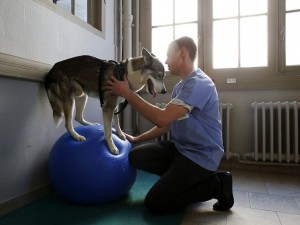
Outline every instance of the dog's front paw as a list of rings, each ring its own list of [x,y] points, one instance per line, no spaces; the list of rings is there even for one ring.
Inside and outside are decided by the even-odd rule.
[[[112,155],[117,155],[119,154],[119,150],[118,149],[114,143],[111,137],[112,136],[106,136],[105,138],[108,145],[108,146],[110,153],[114,154]]]
[[[110,152],[115,155],[118,155],[119,154],[119,150],[116,148],[110,148]]]
[[[99,126],[101,124],[99,123],[89,123],[86,125],[91,126],[95,126],[95,125]]]
[[[86,141],[86,138],[84,136],[78,135],[78,137],[76,137],[76,139],[79,143],[80,142]]]

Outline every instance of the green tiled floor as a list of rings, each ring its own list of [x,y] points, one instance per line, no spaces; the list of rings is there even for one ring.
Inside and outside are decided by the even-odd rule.
[[[127,196],[115,202],[102,205],[97,205],[91,206],[72,204],[66,201],[55,194],[52,194],[42,199],[16,211],[0,218],[0,225],[145,225],[176,225],[181,223],[184,213],[165,216],[153,216],[146,210],[143,204],[144,197],[149,189],[158,178],[157,176],[151,175],[141,171],[138,171],[136,182]]]

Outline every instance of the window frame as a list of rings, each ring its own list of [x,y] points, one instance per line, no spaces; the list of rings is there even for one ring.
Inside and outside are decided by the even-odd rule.
[[[300,89],[300,70],[280,72],[279,67],[280,54],[279,45],[279,3],[283,0],[268,0],[269,15],[268,18],[268,36],[272,41],[268,41],[269,61],[269,68],[253,68],[231,69],[225,69],[214,71],[208,68],[208,60],[213,52],[208,49],[212,49],[212,35],[207,31],[211,30],[212,26],[209,29],[208,19],[208,15],[212,9],[207,6],[212,5],[210,0],[199,0],[198,5],[198,64],[201,69],[213,79],[219,91],[248,90],[285,90]],[[151,50],[151,12],[151,1],[140,1],[140,12],[144,19],[140,21],[140,41],[141,45]],[[173,81],[169,83],[169,79],[176,80],[174,76],[167,76],[165,80],[166,87],[169,89],[173,87]],[[236,83],[231,83],[227,81],[232,78],[236,78]]]
[[[282,73],[295,74],[299,74],[300,70],[300,65],[291,66],[287,66],[286,63],[286,47],[285,40],[286,20],[286,0],[280,0],[278,4],[278,22],[279,20],[278,27],[278,33],[279,39],[278,43],[279,49],[279,64],[278,62],[279,71]]]
[[[81,19],[75,15],[75,1],[77,0],[71,0],[71,12],[65,11],[66,10],[60,8],[55,2],[59,0],[52,0],[53,4],[60,9],[60,10],[69,15],[75,19],[81,24],[87,24],[91,26],[100,32],[102,37],[105,31],[105,0],[87,0],[87,21],[85,21]]]
[[[231,68],[227,68],[213,69],[213,29],[212,6],[212,1],[204,1],[204,12],[205,14],[204,19],[204,23],[206,24],[204,32],[204,57],[205,55],[204,62],[204,69],[207,73],[217,77],[231,77],[250,76],[248,75],[255,76],[261,76],[276,72],[275,66],[276,64],[276,58],[275,56],[276,48],[274,48],[276,41],[276,35],[272,34],[277,31],[274,22],[274,17],[275,17],[273,8],[275,7],[273,3],[269,3],[273,0],[268,0],[268,17],[267,21],[268,25],[268,66],[264,67],[245,67]],[[239,19],[242,17],[238,17]]]
[[[175,19],[175,7],[173,7],[173,15],[172,22],[168,24],[160,25],[152,25],[152,20],[151,16],[152,12],[151,10],[150,17],[150,21],[151,37],[152,37],[152,29],[154,28],[171,27],[173,32],[172,34],[173,38],[173,40],[176,39],[175,30],[176,30],[176,26],[193,24],[196,25],[197,29],[197,38],[196,36],[197,41],[196,44],[198,48],[197,55],[196,57],[197,61],[195,61],[197,66],[199,67],[203,66],[203,63],[199,63],[201,62],[199,58],[200,54],[199,53],[199,33],[201,28],[199,25],[199,10],[201,9],[202,1],[196,0],[197,6],[197,10],[198,14],[197,15],[196,20],[185,22],[176,22]],[[151,43],[150,44],[151,48],[150,48],[152,52],[152,38],[151,39]],[[151,0],[150,7],[152,11],[152,0]],[[177,1],[173,0],[173,4],[175,4],[175,2]],[[169,74],[169,71],[167,71],[167,74]],[[166,48],[167,50],[167,45]]]

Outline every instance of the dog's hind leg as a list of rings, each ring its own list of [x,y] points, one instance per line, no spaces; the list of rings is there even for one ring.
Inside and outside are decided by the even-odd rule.
[[[65,126],[68,131],[71,135],[72,137],[78,141],[85,141],[86,139],[85,137],[80,135],[74,130],[73,121],[74,103],[74,99],[72,99],[71,97],[66,100],[63,106],[63,108],[65,119]]]
[[[75,105],[76,109],[75,120],[82,124],[83,125],[95,125],[98,123],[93,123],[86,121],[83,117],[83,113],[88,99],[88,95],[83,92],[84,93],[80,96],[76,96],[75,99]]]
[[[59,126],[62,121],[63,113],[62,105],[63,105],[58,96],[57,92],[59,92],[56,84],[48,84],[48,89],[46,89],[50,104],[53,110],[53,118],[57,127]]]

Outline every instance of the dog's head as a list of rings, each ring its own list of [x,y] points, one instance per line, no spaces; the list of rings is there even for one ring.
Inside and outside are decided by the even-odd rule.
[[[142,76],[144,80],[146,86],[147,92],[153,96],[154,98],[156,95],[156,93],[165,94],[166,92],[165,86],[163,81],[165,74],[165,70],[163,65],[160,61],[154,54],[150,53],[147,49],[143,48],[142,50],[142,54],[144,61],[144,66],[142,69]]]

